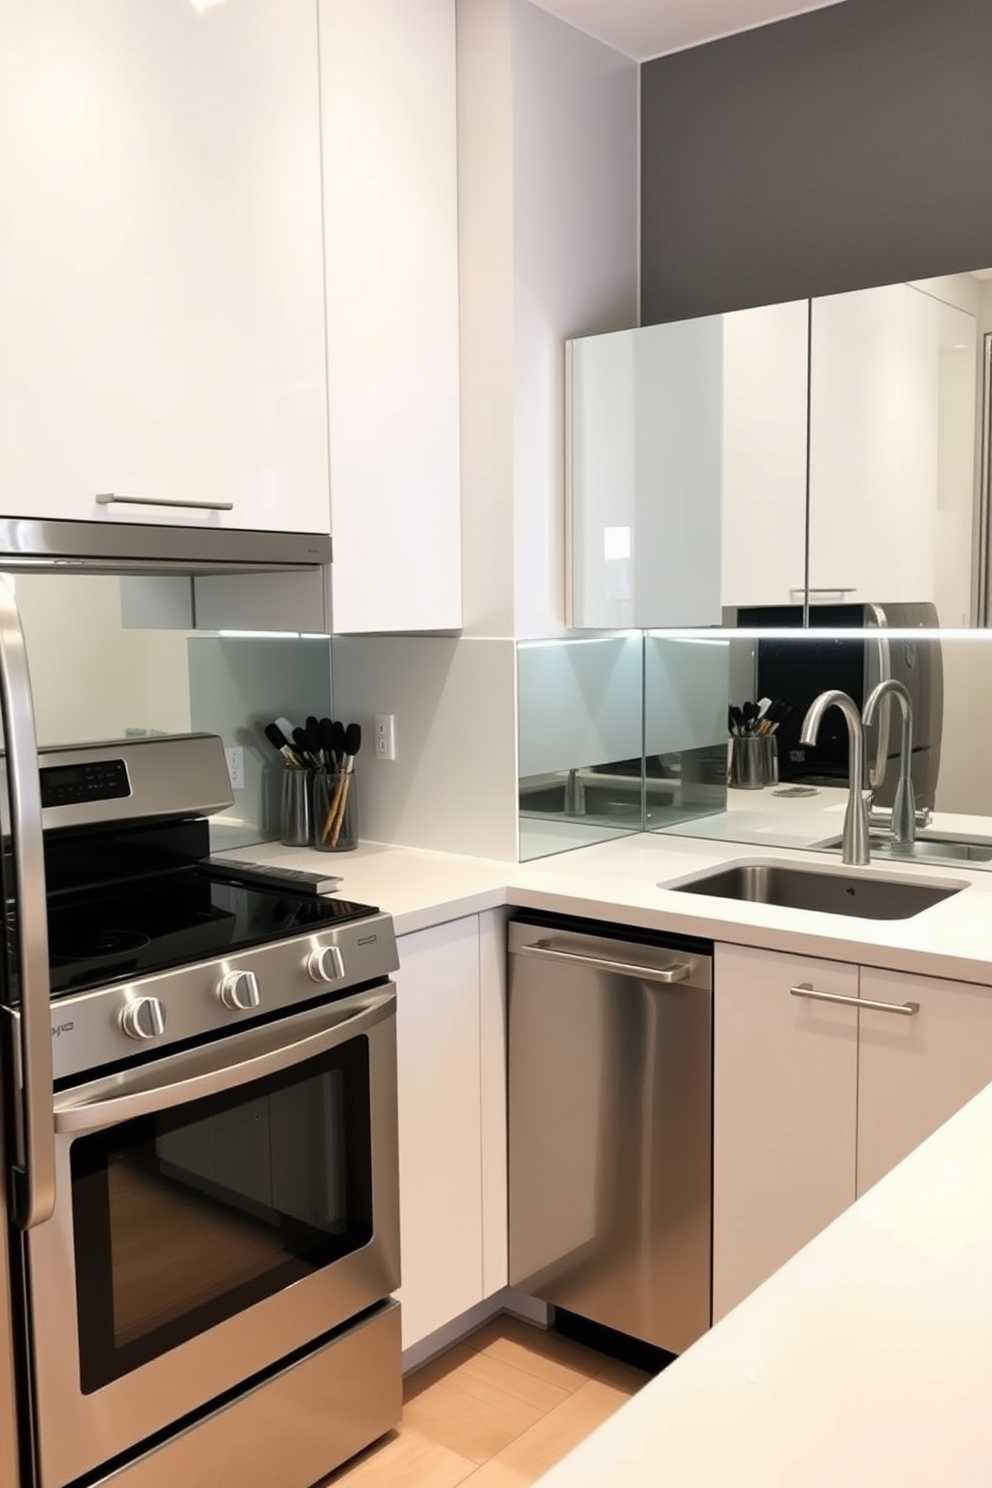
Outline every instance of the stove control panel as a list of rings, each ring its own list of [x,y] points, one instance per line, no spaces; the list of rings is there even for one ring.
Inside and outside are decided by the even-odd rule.
[[[236,1037],[256,1019],[286,1016],[320,999],[333,999],[385,981],[400,965],[391,916],[376,912],[343,924],[239,950],[235,956],[210,958],[133,980],[58,997],[52,1004],[52,1042],[53,1074],[59,1082],[146,1053],[167,1055],[173,1046],[191,1040]]]
[[[83,761],[69,765],[43,766],[39,770],[42,807],[67,806],[130,797],[131,789],[125,762],[120,757],[115,759]]]

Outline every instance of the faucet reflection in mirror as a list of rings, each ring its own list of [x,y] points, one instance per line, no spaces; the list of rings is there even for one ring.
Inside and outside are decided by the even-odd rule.
[[[891,816],[891,829],[894,840],[904,844],[913,843],[916,830],[916,805],[911,770],[913,743],[913,716],[911,695],[906,687],[896,679],[886,678],[875,687],[868,698],[863,713],[863,722],[866,727],[872,723],[877,706],[885,696],[892,695],[899,702],[902,718],[899,761],[899,774],[894,797]]]

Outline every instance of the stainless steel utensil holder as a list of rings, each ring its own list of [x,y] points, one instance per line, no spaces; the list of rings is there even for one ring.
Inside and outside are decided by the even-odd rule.
[[[760,789],[778,781],[777,741],[773,735],[752,735],[746,734],[733,737],[730,742],[730,755],[728,773],[728,785],[733,788],[744,789]]]
[[[288,767],[284,772],[282,785],[280,825],[280,841],[286,846],[311,846],[314,842],[314,824],[312,778],[310,771]]]

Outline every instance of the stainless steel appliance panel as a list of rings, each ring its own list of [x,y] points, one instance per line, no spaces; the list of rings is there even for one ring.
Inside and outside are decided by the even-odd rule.
[[[913,753],[911,771],[918,806],[934,808],[939,771],[943,716],[943,677],[941,641],[888,634],[920,628],[938,629],[939,622],[935,606],[928,604],[871,604],[864,606],[865,625],[878,628],[878,640],[866,643],[862,705],[877,683],[890,677],[902,683],[910,694],[913,723]],[[876,804],[891,807],[899,772],[900,722],[892,698],[884,698],[875,723],[866,732],[868,786],[873,790]]]
[[[836,688],[846,691],[860,710],[874,686],[888,676],[903,682],[910,694],[913,713],[913,753],[911,769],[917,806],[933,809],[939,771],[943,718],[943,673],[941,641],[932,637],[907,637],[897,632],[939,629],[938,613],[931,603],[820,604],[809,609],[809,628],[786,639],[764,634],[756,643],[755,695],[781,699],[793,709],[777,731],[779,777],[782,782],[846,786],[848,769],[847,730],[835,709],[825,714],[815,751],[800,744],[799,735],[807,709],[818,694]],[[872,788],[877,806],[892,806],[898,775],[900,732],[890,699],[884,699],[874,723],[866,731],[866,786]],[[743,607],[730,615],[738,626],[773,631],[781,627],[797,633],[802,625],[802,606]],[[875,632],[869,636],[846,638],[843,633],[846,628]]]
[[[511,922],[509,1014],[509,1227],[510,1283],[540,1298],[677,1354],[709,1328],[711,1316],[712,1058],[712,963],[706,954],[548,925]]]
[[[398,1423],[402,1408],[402,1383],[395,1362],[400,1350],[400,1305],[390,1301],[322,1348],[171,1439],[167,1444],[99,1480],[92,1488],[197,1488],[201,1484],[237,1484],[239,1488],[306,1488]]]
[[[18,1481],[18,1444],[19,1440],[15,1383],[12,1303],[9,1282],[9,1222],[4,1185],[0,1182],[0,1485],[15,1485]],[[0,1152],[3,1152],[3,1107],[0,1099]]]
[[[58,1094],[55,1108],[57,1205],[54,1216],[29,1234],[41,1488],[56,1488],[126,1451],[383,1299],[399,1285],[398,1175],[394,988],[390,984],[229,1037],[218,1044],[170,1056]],[[235,1150],[243,1162],[258,1080],[342,1043],[368,1040],[368,1099],[372,1232],[366,1244],[221,1319],[109,1379],[86,1379],[92,1369],[82,1351],[82,1309],[93,1309],[99,1267],[125,1266],[128,1312],[119,1319],[104,1302],[97,1329],[111,1333],[134,1314],[138,1334],[144,1313],[166,1305],[161,1299],[176,1284],[178,1313],[195,1305],[196,1277],[173,1276],[192,1226],[177,1216],[175,1231],[142,1235],[140,1215],[123,1223],[116,1244],[110,1219],[97,1216],[93,1233],[107,1232],[100,1255],[89,1251],[82,1267],[77,1243],[72,1150],[74,1141],[160,1119],[158,1114],[211,1100],[211,1091],[246,1091]],[[179,1170],[180,1190],[166,1217],[211,1191],[210,1175],[198,1171],[195,1153],[185,1158],[174,1149],[158,1153]],[[259,1244],[233,1236],[230,1263],[252,1270]],[[292,1160],[291,1136],[276,1156],[264,1159],[285,1188]],[[224,1236],[231,1194],[207,1222],[216,1224],[221,1262],[227,1263]],[[239,1179],[235,1206],[251,1217],[251,1196]],[[109,1167],[94,1178],[110,1186]],[[209,1307],[209,1277],[201,1281]],[[300,1127],[297,1138],[305,1146],[308,1132]],[[125,1191],[118,1206],[132,1203]]]

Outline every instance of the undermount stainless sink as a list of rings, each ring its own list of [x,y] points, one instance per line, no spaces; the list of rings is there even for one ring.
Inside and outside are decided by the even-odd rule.
[[[870,840],[870,849],[873,856],[880,855],[896,860],[908,861],[921,860],[946,863],[992,863],[992,844],[933,836],[917,837],[913,843],[899,844],[887,835],[873,835]],[[817,844],[817,850],[840,850],[842,840],[839,836]]]
[[[680,883],[661,882],[658,886],[685,893],[879,920],[908,919],[961,891],[966,885],[955,881],[944,884],[880,878],[874,874],[851,874],[773,864],[738,863],[726,868],[712,870]]]

